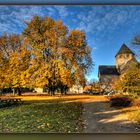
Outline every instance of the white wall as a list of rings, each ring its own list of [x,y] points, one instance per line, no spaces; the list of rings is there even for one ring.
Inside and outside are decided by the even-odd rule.
[[[74,85],[73,87],[69,89],[69,92],[72,93],[83,93],[83,87],[79,85]]]

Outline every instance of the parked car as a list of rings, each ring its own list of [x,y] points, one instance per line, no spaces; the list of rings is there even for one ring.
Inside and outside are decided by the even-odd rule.
[[[99,95],[99,92],[97,91],[85,91],[82,93],[86,94],[95,95]]]
[[[90,94],[90,91],[85,91],[82,93],[86,94]]]

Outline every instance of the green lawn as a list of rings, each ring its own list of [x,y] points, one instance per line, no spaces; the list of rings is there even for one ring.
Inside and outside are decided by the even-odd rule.
[[[60,100],[54,100],[50,101],[25,101],[22,105],[0,108],[0,132],[5,133],[55,133],[64,133],[77,132],[77,133],[82,131],[82,123],[81,119],[82,111],[82,104],[79,102],[67,102]]]
[[[139,125],[140,125],[140,108],[138,106],[134,111],[130,111],[129,115],[129,119],[133,121],[135,123]]]

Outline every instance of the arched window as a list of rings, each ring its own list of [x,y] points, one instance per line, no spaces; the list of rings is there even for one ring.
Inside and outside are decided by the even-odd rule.
[[[126,57],[129,57],[131,55],[127,54],[126,53]]]
[[[119,55],[119,58],[122,58],[122,55]]]

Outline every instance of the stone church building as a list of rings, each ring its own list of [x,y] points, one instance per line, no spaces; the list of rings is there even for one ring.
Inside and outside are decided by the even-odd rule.
[[[100,65],[98,71],[99,82],[101,83],[102,87],[102,88],[106,88],[106,90],[109,90],[109,86],[110,84],[113,80],[118,78],[129,69],[132,63],[136,63],[138,61],[135,59],[135,55],[134,52],[133,52],[124,44],[123,44],[120,49],[115,56],[116,62],[116,64],[114,65]]]

